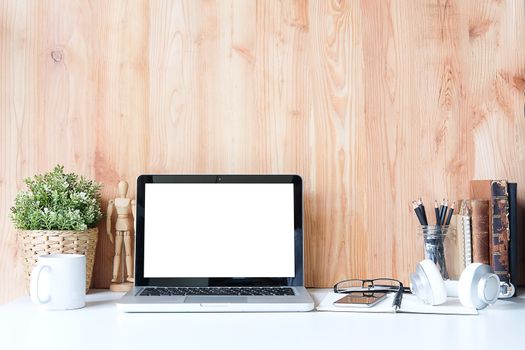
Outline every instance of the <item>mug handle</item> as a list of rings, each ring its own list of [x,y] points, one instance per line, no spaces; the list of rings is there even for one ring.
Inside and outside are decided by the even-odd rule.
[[[51,295],[49,294],[47,299],[45,300],[41,300],[38,293],[38,289],[40,277],[42,271],[47,268],[50,273],[52,271],[51,270],[50,266],[46,265],[37,265],[34,269],[31,276],[30,285],[30,296],[32,301],[37,304],[47,304],[51,299]]]

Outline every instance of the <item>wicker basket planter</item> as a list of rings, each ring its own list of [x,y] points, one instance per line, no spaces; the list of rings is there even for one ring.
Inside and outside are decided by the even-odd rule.
[[[28,288],[33,267],[35,266],[40,255],[45,255],[62,253],[63,254],[82,254],[86,256],[86,290],[89,289],[91,281],[95,257],[95,253],[98,236],[98,228],[94,228],[81,231],[64,231],[42,230],[18,230],[18,238],[24,264],[24,270]]]

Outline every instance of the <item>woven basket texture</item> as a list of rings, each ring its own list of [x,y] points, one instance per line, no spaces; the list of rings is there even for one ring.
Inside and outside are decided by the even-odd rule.
[[[18,230],[18,238],[24,264],[24,271],[28,289],[32,270],[36,264],[40,255],[59,254],[81,254],[86,256],[86,290],[89,289],[92,277],[98,233],[98,227],[81,231],[28,230]]]

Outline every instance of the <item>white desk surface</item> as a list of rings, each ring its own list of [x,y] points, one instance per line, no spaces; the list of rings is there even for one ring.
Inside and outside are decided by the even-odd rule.
[[[170,349],[321,349],[336,350],[340,348],[371,349],[440,349],[492,349],[505,348],[514,350],[525,349],[525,296],[499,302],[475,316],[400,314],[333,313],[329,312],[283,313],[133,314],[119,313],[114,302],[123,294],[104,291],[93,291],[88,294],[86,308],[69,311],[46,311],[31,303],[28,297],[23,297],[0,307],[0,349],[11,349]],[[309,290],[318,303],[327,290]]]

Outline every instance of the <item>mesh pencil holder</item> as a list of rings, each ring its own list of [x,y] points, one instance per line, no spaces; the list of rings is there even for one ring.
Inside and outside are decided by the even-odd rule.
[[[455,238],[456,230],[455,226],[439,225],[422,225],[417,227],[418,236],[422,238],[425,258],[433,261],[437,266],[443,279],[449,279],[449,273],[447,269],[447,261],[453,253],[453,242]]]
[[[86,256],[86,291],[88,290],[91,282],[95,256],[96,246],[98,238],[98,227],[81,231],[29,230],[18,230],[18,236],[19,244],[22,255],[24,267],[24,273],[28,289],[32,271],[37,262],[40,255],[61,254],[81,254]]]

